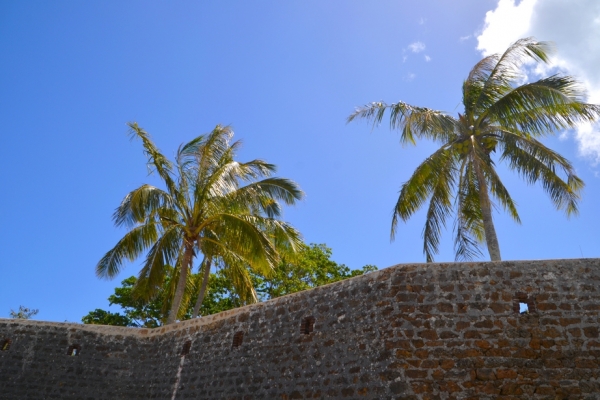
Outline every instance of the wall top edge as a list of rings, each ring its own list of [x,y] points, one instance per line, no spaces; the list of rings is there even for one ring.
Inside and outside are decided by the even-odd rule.
[[[184,330],[191,327],[197,327],[209,324],[241,314],[257,308],[271,306],[297,296],[302,296],[311,291],[319,291],[336,286],[348,285],[353,282],[365,279],[374,279],[383,274],[389,274],[391,270],[410,269],[443,269],[463,266],[471,269],[488,265],[511,264],[559,264],[564,261],[570,264],[583,262],[587,264],[591,261],[600,268],[600,258],[573,258],[569,259],[512,260],[506,260],[494,262],[487,261],[459,262],[415,263],[398,264],[376,271],[315,288],[295,293],[258,303],[191,320],[187,320],[156,328],[141,328],[86,324],[77,323],[12,319],[0,318],[0,325],[9,326],[19,325],[23,327],[52,327],[80,331],[93,332],[105,335],[147,337],[159,336],[170,332]]]

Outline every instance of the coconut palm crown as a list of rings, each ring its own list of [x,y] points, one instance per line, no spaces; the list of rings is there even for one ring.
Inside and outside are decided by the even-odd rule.
[[[492,153],[498,153],[498,161],[504,161],[530,184],[539,182],[557,209],[564,210],[567,216],[577,213],[583,183],[568,160],[542,144],[539,139],[560,130],[574,128],[578,123],[596,121],[600,115],[600,106],[584,103],[585,93],[575,79],[569,76],[554,75],[520,85],[523,79],[522,67],[525,62],[548,63],[549,43],[539,42],[532,38],[525,38],[514,43],[502,54],[495,54],[484,58],[475,65],[464,82],[462,91],[464,111],[455,118],[443,112],[399,102],[391,104],[375,102],[357,109],[348,118],[348,122],[363,117],[377,126],[389,110],[391,128],[401,130],[401,144],[416,144],[416,139],[430,139],[442,145],[419,166],[407,182],[403,184],[392,217],[391,238],[395,238],[399,219],[406,221],[429,200],[423,232],[424,251],[427,261],[431,262],[438,251],[441,232],[449,215],[455,212],[455,251],[457,260],[468,260],[481,254],[479,244],[485,242],[492,261],[501,260],[500,250],[492,216],[492,196],[516,222],[521,223],[515,203],[496,172]]]
[[[174,271],[170,277],[172,298],[167,323],[173,323],[183,312],[194,284],[189,278],[194,258],[201,253],[208,260],[218,259],[232,268],[229,272],[238,288],[246,296],[254,294],[247,271],[248,266],[267,276],[279,261],[279,246],[293,250],[302,245],[300,234],[290,225],[278,219],[282,211],[280,202],[291,205],[304,196],[296,183],[290,180],[271,176],[277,167],[259,159],[243,163],[234,160],[241,141],[231,142],[233,134],[231,128],[218,125],[210,134],[199,136],[178,149],[174,163],[170,162],[156,147],[147,133],[135,123],[129,123],[131,137],[141,139],[151,172],[156,172],[164,183],[165,190],[145,184],[127,194],[113,215],[114,225],[127,227],[129,232],[97,263],[96,272],[99,277],[112,278],[120,272],[126,260],[132,261],[147,252],[135,291],[138,296],[145,299],[151,299],[163,284],[169,271]]]

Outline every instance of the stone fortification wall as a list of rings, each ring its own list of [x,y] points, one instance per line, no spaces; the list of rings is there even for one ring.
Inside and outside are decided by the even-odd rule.
[[[600,259],[569,260],[401,265],[275,300],[153,330],[26,321],[0,320],[0,346],[10,341],[7,349],[0,351],[0,397],[8,399],[184,399],[188,398],[269,399],[333,398],[432,399],[600,399],[600,341],[599,337],[600,289]],[[520,302],[528,305],[529,313],[520,314]]]

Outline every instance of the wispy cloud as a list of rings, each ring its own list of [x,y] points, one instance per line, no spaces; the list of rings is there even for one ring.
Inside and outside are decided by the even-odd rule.
[[[424,58],[426,62],[430,62],[431,61],[431,57],[427,55],[425,55]]]
[[[467,35],[465,36],[461,36],[459,39],[460,42],[463,42],[471,38],[473,36],[471,35]]]
[[[412,52],[417,53],[424,51],[426,46],[425,45],[425,44],[419,41],[412,43],[407,47],[412,51]]]
[[[412,73],[408,73],[410,74],[405,75],[403,79],[408,82],[409,82],[413,81],[416,77],[416,74]]]

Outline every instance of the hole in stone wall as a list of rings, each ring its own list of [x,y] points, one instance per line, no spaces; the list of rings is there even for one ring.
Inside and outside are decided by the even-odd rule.
[[[516,292],[513,301],[513,312],[520,314],[528,314],[536,312],[536,308],[535,304],[534,299],[524,292]]]
[[[191,340],[190,342],[189,340],[185,342],[182,348],[181,355],[184,356],[188,354],[190,350],[191,346]]]
[[[76,344],[75,345],[71,345],[68,349],[67,354],[69,356],[77,356],[80,354],[81,350],[81,346],[80,346]]]
[[[243,331],[239,331],[234,334],[233,339],[232,347],[238,347],[242,345],[244,333]]]
[[[519,314],[528,314],[529,312],[529,311],[527,303],[521,302],[519,304],[520,308],[519,312],[521,313]]]
[[[302,320],[301,329],[301,333],[304,334],[309,334],[313,331],[315,320],[316,319],[312,316],[308,316],[310,317],[307,317]]]
[[[0,349],[0,351],[6,351],[10,348],[11,342],[11,340],[7,338],[1,342]]]

